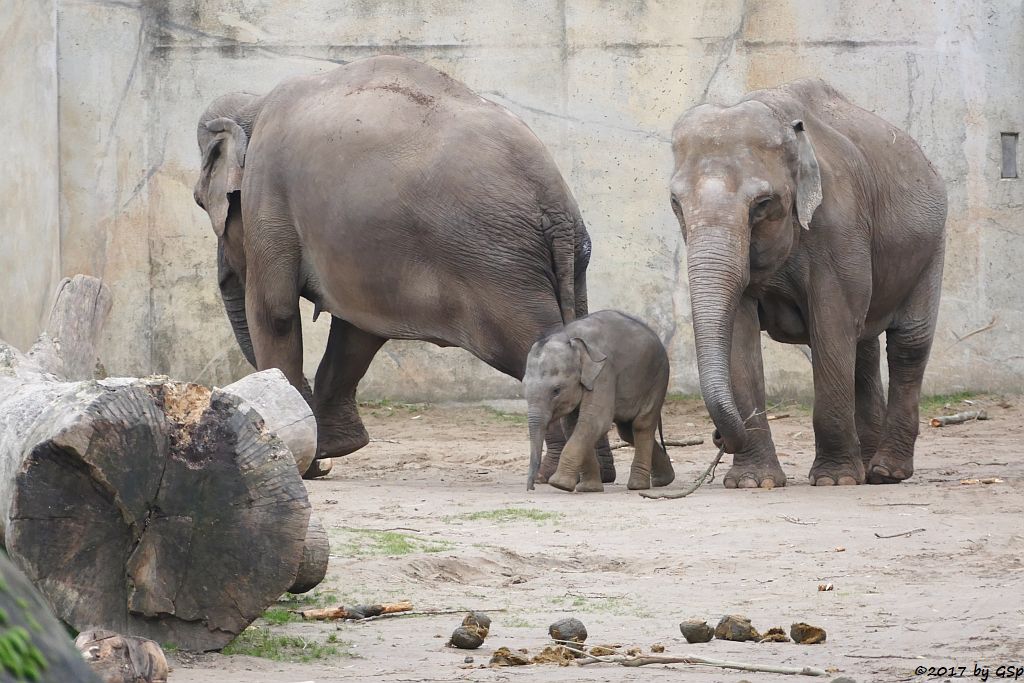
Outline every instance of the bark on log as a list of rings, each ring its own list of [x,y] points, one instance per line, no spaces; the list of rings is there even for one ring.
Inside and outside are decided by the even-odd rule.
[[[987,412],[983,410],[975,410],[962,412],[952,415],[935,417],[930,420],[931,427],[941,427],[949,425],[959,424],[974,420],[988,420]]]
[[[321,583],[326,576],[329,560],[330,546],[327,531],[315,515],[310,517],[301,559],[295,580],[288,592],[295,594],[308,592]]]
[[[169,668],[164,654],[160,646],[152,640],[131,636],[124,636],[108,630],[95,629],[83,632],[76,638],[75,644],[90,667],[104,683],[167,683]]]
[[[28,670],[35,671],[40,682],[59,683],[67,682],[84,683],[100,683],[84,662],[63,625],[55,618],[42,597],[25,577],[6,556],[0,553],[0,608],[4,617],[0,626],[0,640],[9,643],[20,639],[26,646],[24,652],[16,653],[5,647],[0,659],[0,681],[30,681]]]
[[[222,388],[223,392],[236,396],[251,404],[264,419],[266,428],[279,436],[293,454],[299,473],[304,475],[315,458],[317,439],[316,422],[311,409],[303,397],[288,381],[278,368],[253,373],[234,383]]]
[[[98,356],[96,348],[97,339],[112,305],[112,296],[100,279],[77,274],[74,278],[66,278],[58,285],[44,332],[28,353],[42,369],[66,380],[89,380],[97,377]]]
[[[296,581],[310,517],[310,505],[293,457],[283,441],[268,430],[254,406],[227,392],[160,378],[62,382],[52,370],[88,366],[63,354],[91,348],[83,357],[93,357],[98,326],[72,310],[104,312],[81,294],[91,290],[65,286],[61,291],[80,303],[54,306],[68,312],[59,326],[83,335],[82,340],[65,331],[62,345],[41,346],[55,352],[27,356],[0,341],[0,532],[12,560],[45,596],[56,615],[79,631],[99,627],[196,650],[220,649],[239,633]]]

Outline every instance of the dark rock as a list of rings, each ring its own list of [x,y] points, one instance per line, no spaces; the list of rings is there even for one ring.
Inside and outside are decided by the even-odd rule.
[[[449,646],[461,649],[474,649],[478,648],[483,644],[486,631],[483,632],[478,628],[474,626],[460,626],[454,630],[448,644]]]
[[[582,622],[574,618],[568,618],[557,621],[549,626],[549,634],[553,640],[574,643],[578,645],[584,643],[588,635],[587,631]]]
[[[757,641],[761,639],[761,635],[752,625],[749,619],[740,615],[727,615],[722,617],[717,626],[714,633],[715,637],[719,639],[740,642],[753,641]]]
[[[705,643],[711,641],[716,632],[704,620],[692,619],[680,623],[680,629],[682,634],[686,639],[688,643]]]

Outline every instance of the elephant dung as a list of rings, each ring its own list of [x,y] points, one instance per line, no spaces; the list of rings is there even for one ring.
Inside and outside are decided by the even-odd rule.
[[[531,659],[534,664],[556,664],[560,666],[568,666],[574,664],[577,655],[566,647],[562,645],[547,646],[538,654]]]
[[[549,634],[553,640],[577,644],[578,645],[584,643],[588,635],[587,631],[583,623],[577,619],[573,618],[568,618],[557,621],[549,626]]]
[[[664,644],[659,643],[655,643],[650,648],[652,653],[662,653],[666,650]]]
[[[722,617],[715,629],[714,633],[715,637],[719,639],[739,642],[754,641],[760,640],[761,636],[759,632],[754,628],[748,618],[738,615],[727,615]]]
[[[826,633],[824,629],[804,623],[795,623],[791,625],[790,635],[794,642],[798,644],[817,644],[825,642],[826,638]]]
[[[680,623],[680,629],[682,634],[686,639],[688,643],[705,643],[711,641],[716,632],[704,620],[692,619]]]
[[[500,647],[495,651],[490,660],[489,665],[491,667],[521,666],[530,664],[529,658],[520,653],[511,651],[508,647]]]
[[[593,656],[607,656],[617,654],[616,647],[601,645],[590,647],[589,653]]]
[[[768,630],[759,641],[760,643],[771,642],[790,642],[790,638],[785,633],[784,629],[780,627],[773,627]]]
[[[489,632],[489,628],[491,624],[491,620],[486,614],[479,612],[471,612],[463,619],[462,626],[467,627],[474,627],[481,632],[481,637],[486,638]]]
[[[478,648],[483,644],[487,631],[474,626],[460,626],[454,630],[447,646],[449,646],[461,649],[474,649]]]

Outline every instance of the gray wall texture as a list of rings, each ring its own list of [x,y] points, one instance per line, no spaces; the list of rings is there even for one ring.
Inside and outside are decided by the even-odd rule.
[[[665,189],[672,167],[669,135],[673,122],[686,108],[702,102],[730,103],[745,92],[806,76],[825,77],[857,103],[911,132],[946,179],[950,196],[949,241],[941,318],[925,389],[932,392],[959,389],[1018,391],[1024,382],[1024,276],[1017,266],[1024,262],[1024,180],[1000,180],[1000,134],[1024,127],[1024,13],[1020,0],[531,0],[513,3],[490,0],[6,0],[0,8],[3,149],[0,153],[0,336],[23,346],[34,337],[56,279],[79,272],[103,277],[116,298],[103,346],[103,363],[112,374],[158,373],[221,385],[247,372],[216,294],[214,234],[191,196],[199,161],[194,134],[197,117],[211,99],[230,90],[267,91],[286,76],[320,72],[355,59],[384,53],[401,54],[432,64],[521,116],[552,151],[584,213],[595,246],[589,278],[592,309],[617,307],[647,320],[663,337],[673,361],[672,389],[691,393],[697,386],[683,246]],[[429,400],[516,396],[519,385],[459,350],[392,341],[383,348],[363,383],[363,395]],[[810,389],[809,363],[799,350],[764,339],[768,386],[776,394],[807,394]],[[313,374],[329,324],[312,324],[306,308],[307,374]]]

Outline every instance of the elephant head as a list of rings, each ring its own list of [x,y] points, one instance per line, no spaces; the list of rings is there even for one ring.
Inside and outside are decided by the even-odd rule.
[[[564,333],[558,333],[535,343],[528,356],[523,383],[528,406],[528,423],[531,446],[530,465],[528,479],[528,490],[532,490],[541,459],[545,434],[551,422],[569,415],[582,403],[584,392],[593,390],[595,382],[606,362],[606,356],[599,350],[588,345],[582,338],[570,336]]]
[[[675,169],[671,184],[671,202],[686,244],[693,324],[701,389],[707,407],[716,427],[715,442],[733,454],[745,446],[745,425],[735,403],[730,380],[730,360],[734,317],[744,291],[755,291],[784,265],[806,229],[811,230],[811,219],[822,200],[821,175],[811,138],[802,121],[782,117],[760,101],[748,100],[729,108],[701,105],[683,115],[672,130]]]
[[[218,278],[221,296],[238,344],[250,364],[256,364],[245,313],[245,261],[243,245],[243,236],[241,188],[247,145],[261,101],[260,97],[245,93],[234,93],[217,98],[201,116],[197,130],[197,137],[202,161],[200,175],[194,189],[194,198],[197,204],[207,212],[218,240]]]

